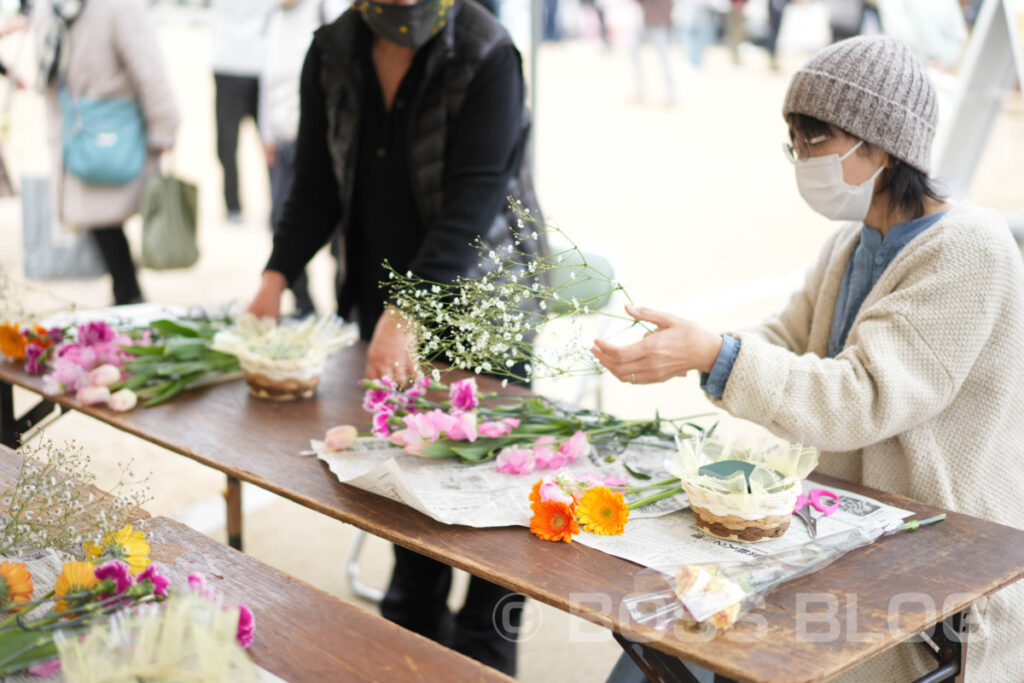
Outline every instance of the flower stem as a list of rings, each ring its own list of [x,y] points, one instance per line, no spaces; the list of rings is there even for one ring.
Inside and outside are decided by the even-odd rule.
[[[630,510],[634,510],[654,502],[682,493],[683,490],[681,486],[675,486],[643,499],[629,503],[626,507]]]

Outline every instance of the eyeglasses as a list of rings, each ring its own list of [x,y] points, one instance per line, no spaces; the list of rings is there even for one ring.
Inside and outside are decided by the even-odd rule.
[[[810,148],[832,137],[829,135],[822,135],[809,139],[805,139],[794,135],[793,142],[783,142],[783,150],[786,157],[792,164],[800,160],[807,159],[810,155]]]

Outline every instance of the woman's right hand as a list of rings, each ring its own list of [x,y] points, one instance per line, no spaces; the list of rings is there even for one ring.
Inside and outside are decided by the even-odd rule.
[[[255,297],[246,310],[260,318],[270,318],[278,320],[280,312],[280,299],[282,294],[287,287],[287,281],[283,274],[277,271],[268,270],[263,273],[261,286]]]

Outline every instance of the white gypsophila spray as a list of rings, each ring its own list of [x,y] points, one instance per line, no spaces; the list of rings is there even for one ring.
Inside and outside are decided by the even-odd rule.
[[[83,556],[83,543],[98,538],[129,521],[150,498],[147,484],[149,477],[137,478],[130,462],[119,465],[120,473],[118,481],[104,493],[95,489],[95,477],[90,468],[91,460],[82,448],[72,443],[58,446],[47,439],[34,446],[25,445],[18,451],[24,460],[15,482],[0,495],[4,516],[0,537],[0,555],[9,555],[46,548],[54,548],[79,557]]]
[[[518,220],[510,229],[515,241],[499,250],[485,245],[479,237],[475,241],[483,274],[477,277],[460,277],[450,283],[433,282],[408,271],[400,274],[385,260],[388,279],[382,284],[415,338],[413,354],[422,368],[435,361],[451,364],[452,368],[524,380],[601,372],[584,342],[578,321],[581,316],[595,314],[636,323],[632,318],[599,310],[597,305],[618,291],[631,301],[621,284],[588,262],[586,255],[562,230],[538,220],[518,201],[509,200]],[[551,348],[535,353],[531,341],[544,326],[555,320],[571,322],[568,336]],[[527,240],[546,242],[550,235],[569,245],[550,254],[545,247],[529,251],[518,248]],[[582,300],[572,294],[592,283],[597,283],[589,295]]]

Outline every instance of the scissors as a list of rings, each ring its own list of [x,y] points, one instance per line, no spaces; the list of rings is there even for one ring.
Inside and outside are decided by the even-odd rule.
[[[816,525],[816,519],[811,512],[811,507],[822,513],[823,516],[829,516],[839,508],[839,496],[833,492],[823,489],[813,489],[804,494],[799,494],[795,505],[794,513],[803,520],[812,538],[816,538],[817,534]],[[821,502],[822,498],[831,499],[832,503],[825,505]]]

